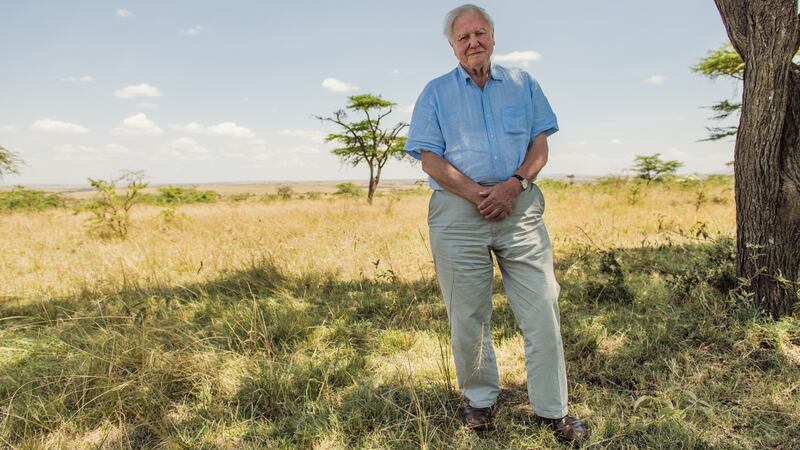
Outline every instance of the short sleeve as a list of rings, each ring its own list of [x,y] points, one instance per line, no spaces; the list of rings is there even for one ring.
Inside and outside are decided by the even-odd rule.
[[[531,89],[531,95],[533,110],[533,125],[531,131],[531,140],[544,131],[548,137],[559,130],[556,116],[551,107],[538,82],[534,78],[529,78]]]
[[[420,95],[414,107],[407,142],[403,150],[416,159],[421,159],[421,153],[423,150],[432,152],[443,157],[445,143],[439,122],[436,104],[435,92],[429,83]]]

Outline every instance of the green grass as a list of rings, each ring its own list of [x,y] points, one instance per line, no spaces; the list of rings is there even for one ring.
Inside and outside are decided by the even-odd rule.
[[[423,190],[387,192],[370,209],[363,200],[327,195],[312,199],[246,196],[217,203],[134,208],[132,233],[127,240],[102,241],[85,234],[81,219],[64,210],[10,214],[0,223],[9,245],[0,249],[0,264],[6,269],[0,288],[0,448],[479,448],[565,448],[534,420],[527,398],[521,337],[498,278],[495,286],[493,331],[502,384],[496,429],[480,436],[465,429],[457,419],[461,403],[450,353],[446,315],[425,243]],[[731,231],[732,184],[729,178],[673,180],[639,188],[630,180],[611,178],[589,184],[541,183],[548,200],[547,218],[554,244],[572,412],[584,418],[594,433],[586,448],[799,448],[800,440],[800,320],[795,316],[773,322],[728,291],[737,287]]]
[[[290,277],[270,261],[257,261],[249,267],[204,284],[142,288],[33,302],[6,298],[0,310],[0,440],[11,447],[220,448],[560,448],[549,432],[536,424],[528,406],[524,378],[505,372],[496,429],[480,436],[463,429],[456,418],[461,399],[453,387],[445,312],[434,279],[406,282],[383,274],[346,281],[322,272]],[[556,263],[562,286],[561,307],[572,411],[586,418],[593,431],[591,445],[601,448],[796,448],[800,443],[797,406],[800,402],[800,321],[794,317],[772,322],[724,293],[731,286],[732,242],[726,239],[701,244],[598,251],[586,247],[562,256]],[[495,297],[494,337],[502,356],[517,353],[514,364],[521,364],[521,338],[498,282]]]

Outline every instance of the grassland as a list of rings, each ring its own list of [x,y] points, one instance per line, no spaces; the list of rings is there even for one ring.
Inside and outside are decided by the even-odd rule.
[[[479,436],[463,428],[457,419],[460,400],[449,355],[447,321],[433,271],[425,221],[427,193],[418,191],[386,192],[370,208],[363,199],[323,195],[313,199],[242,198],[171,206],[141,205],[134,209],[127,239],[99,239],[86,232],[87,213],[62,207],[0,214],[0,445],[14,448],[561,448],[548,431],[536,424],[527,404],[522,341],[497,278],[493,330],[503,386],[496,429]],[[586,419],[594,432],[587,448],[800,448],[800,321],[796,315],[775,322],[763,317],[730,289],[740,284],[733,274],[733,196],[730,178],[642,185],[615,178],[579,185],[545,181],[546,217],[554,242],[572,412]]]

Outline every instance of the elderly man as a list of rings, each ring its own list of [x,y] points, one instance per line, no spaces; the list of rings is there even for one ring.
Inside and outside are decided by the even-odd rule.
[[[524,338],[529,401],[538,417],[548,424],[560,439],[572,441],[586,438],[589,434],[580,419],[567,415],[567,384],[557,300],[560,288],[554,277],[551,244],[543,221],[544,199],[538,187],[531,182],[546,163],[548,155],[547,137],[558,130],[556,118],[538,83],[525,71],[505,68],[489,62],[495,45],[493,22],[484,9],[473,5],[463,5],[447,14],[444,32],[460,64],[452,71],[428,83],[416,102],[405,151],[420,160],[434,190],[430,201],[428,221],[434,260],[450,323],[452,346],[459,385],[467,401],[462,414],[468,427],[478,430],[489,428],[499,392],[499,378],[491,336],[493,253],[499,264],[507,297]]]

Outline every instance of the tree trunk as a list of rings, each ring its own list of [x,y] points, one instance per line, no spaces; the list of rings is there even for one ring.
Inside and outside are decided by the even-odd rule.
[[[367,197],[368,204],[372,205],[374,195],[377,184],[376,178],[374,174],[375,173],[374,168],[372,163],[369,163],[369,169],[370,173],[368,187],[368,199]]]
[[[775,317],[791,313],[800,293],[800,172],[800,72],[791,60],[800,45],[800,23],[796,0],[715,0],[732,43],[745,62],[743,103],[735,150],[735,183],[737,234],[737,276],[749,280],[754,302]]]

